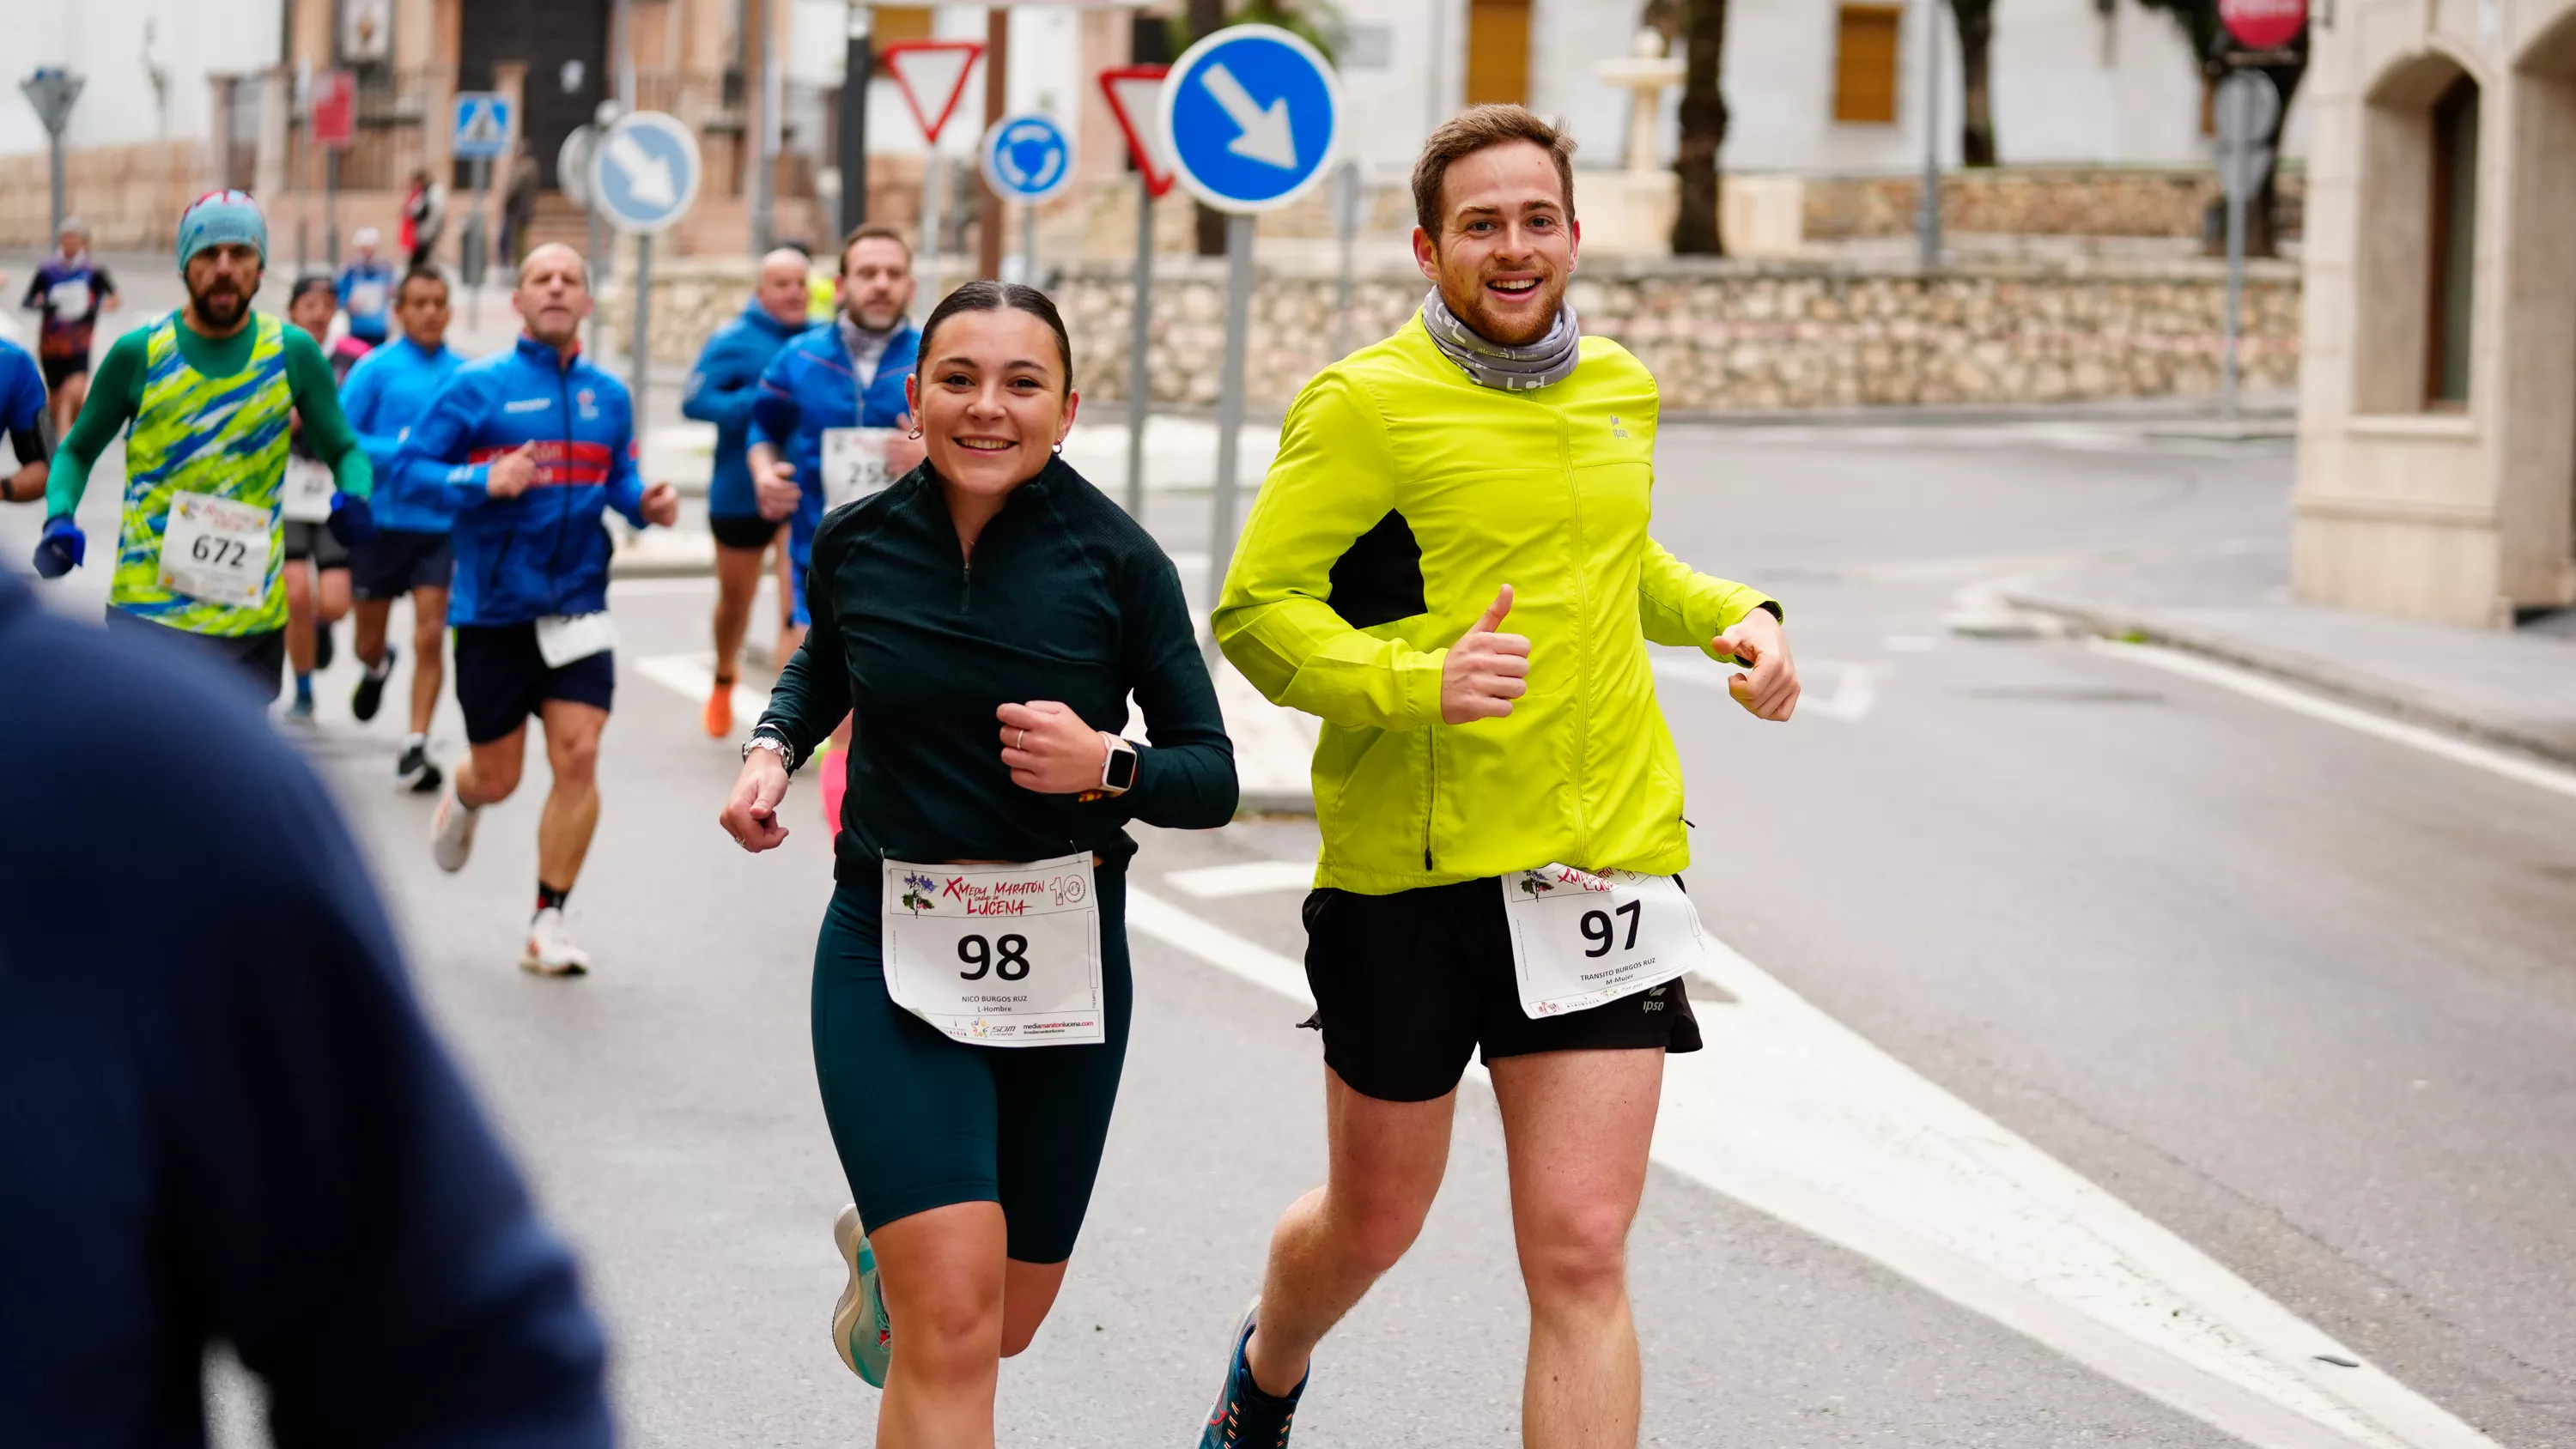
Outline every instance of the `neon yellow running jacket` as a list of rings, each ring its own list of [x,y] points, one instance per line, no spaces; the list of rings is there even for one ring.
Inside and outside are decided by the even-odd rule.
[[[1611,340],[1585,337],[1574,375],[1549,387],[1509,393],[1476,385],[1440,353],[1416,316],[1395,335],[1319,373],[1296,399],[1212,619],[1222,651],[1265,697],[1324,721],[1311,775],[1323,841],[1316,884],[1378,895],[1551,864],[1675,874],[1689,862],[1679,758],[1658,705],[1646,643],[1702,647],[1757,607],[1779,607],[1759,591],[1692,571],[1648,536],[1659,395],[1646,367]],[[1447,726],[1439,713],[1444,655],[1509,583],[1517,599],[1501,629],[1532,640],[1528,690],[1509,717]]]

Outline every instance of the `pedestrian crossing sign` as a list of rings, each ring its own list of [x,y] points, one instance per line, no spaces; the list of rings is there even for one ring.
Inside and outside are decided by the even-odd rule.
[[[495,159],[504,153],[512,136],[512,108],[508,96],[493,92],[461,92],[455,95],[451,147],[453,155],[462,159]]]

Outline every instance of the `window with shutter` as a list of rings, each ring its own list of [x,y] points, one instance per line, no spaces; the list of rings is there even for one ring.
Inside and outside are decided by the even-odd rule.
[[[1900,25],[1903,11],[1899,5],[1845,4],[1838,8],[1834,121],[1849,124],[1894,124],[1897,119],[1897,87]]]

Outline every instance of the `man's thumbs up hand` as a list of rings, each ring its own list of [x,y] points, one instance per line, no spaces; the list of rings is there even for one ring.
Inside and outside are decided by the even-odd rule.
[[[1513,588],[1505,583],[1495,601],[1447,652],[1443,667],[1441,705],[1443,721],[1456,726],[1480,719],[1507,717],[1512,713],[1512,701],[1526,694],[1531,642],[1523,635],[1496,632],[1513,606]]]

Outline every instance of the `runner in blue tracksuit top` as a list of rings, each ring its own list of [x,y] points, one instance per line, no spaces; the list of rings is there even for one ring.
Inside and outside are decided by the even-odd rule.
[[[756,490],[780,499],[792,486],[791,553],[797,577],[798,624],[805,623],[804,574],[810,563],[812,541],[826,508],[826,485],[820,464],[825,431],[850,427],[910,428],[903,386],[916,361],[919,336],[905,319],[914,294],[909,243],[892,228],[871,225],[853,232],[840,257],[840,313],[830,326],[816,327],[782,348],[764,373],[752,409],[748,456]],[[883,481],[890,482],[920,460],[917,441],[891,452]]]
[[[579,356],[578,327],[592,309],[585,262],[572,248],[551,244],[533,249],[522,264],[512,304],[526,325],[512,350],[462,365],[439,391],[399,452],[404,486],[440,489],[454,510],[456,689],[471,749],[433,819],[433,852],[443,870],[459,871],[467,860],[479,808],[511,795],[520,779],[528,717],[542,721],[554,781],[539,826],[537,907],[519,964],[534,972],[564,976],[585,970],[589,957],[568,938],[562,911],[595,827],[599,805],[594,769],[616,682],[606,595],[611,548],[602,515],[611,506],[639,527],[676,522],[678,494],[667,482],[644,489],[636,471],[631,400],[624,384]]]
[[[732,697],[740,651],[765,554],[778,537],[784,517],[763,517],[746,459],[752,408],[762,375],[778,351],[806,329],[809,259],[799,250],[780,248],[762,259],[753,295],[738,318],[717,330],[704,347],[688,379],[681,403],[684,417],[717,425],[708,500],[709,526],[714,537],[718,592],[712,621],[715,658],[713,688],[703,717],[709,736],[722,738],[733,732]],[[793,624],[795,606],[791,567],[782,553],[779,567],[781,638]],[[776,657],[783,664],[790,651],[782,647]]]
[[[441,772],[427,755],[427,735],[443,679],[443,649],[453,562],[450,509],[441,489],[406,487],[396,460],[401,445],[432,399],[465,360],[443,342],[450,315],[448,282],[436,269],[420,268],[401,279],[392,307],[402,335],[359,360],[341,385],[343,409],[383,483],[376,492],[377,533],[350,549],[356,652],[365,668],[352,696],[352,712],[359,721],[373,720],[398,654],[386,638],[392,601],[407,593],[412,597],[414,657],[409,732],[397,761],[397,780],[413,792],[428,793],[442,784]]]

